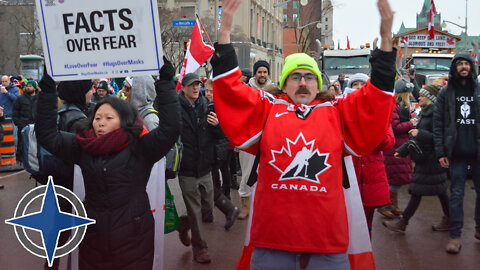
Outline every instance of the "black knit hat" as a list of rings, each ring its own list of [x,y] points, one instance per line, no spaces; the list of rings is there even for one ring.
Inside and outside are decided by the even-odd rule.
[[[57,88],[58,94],[61,99],[68,103],[76,105],[78,108],[83,109],[86,104],[86,99],[85,94],[91,89],[93,84],[91,80],[78,80],[74,81],[64,81],[59,84]]]
[[[419,91],[420,94],[423,95],[429,99],[435,104],[436,98],[441,88],[440,86],[430,84],[426,86]]]
[[[253,67],[253,75],[255,75],[258,68],[263,66],[267,68],[268,74],[270,74],[270,67],[269,63],[263,60],[260,60],[256,62]]]

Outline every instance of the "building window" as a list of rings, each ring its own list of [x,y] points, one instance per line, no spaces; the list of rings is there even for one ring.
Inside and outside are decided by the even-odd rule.
[[[297,14],[293,14],[292,19],[293,22],[296,22],[297,21],[297,17],[298,15]]]
[[[183,18],[188,19],[195,19],[195,7],[185,6],[186,7],[181,7],[181,14]]]
[[[265,41],[265,19],[266,18],[262,17],[262,25],[261,23],[262,30],[261,37],[262,41]]]
[[[328,25],[326,23],[325,28],[325,30],[328,30]]]
[[[328,17],[326,17],[325,20],[325,22],[328,22]]]
[[[285,2],[283,5],[283,9],[288,9],[288,2]]]
[[[297,2],[296,0],[292,2],[293,6],[293,9],[297,9],[298,7],[298,0]]]
[[[250,16],[250,36],[253,37],[254,35],[254,13],[253,9],[251,9]]]
[[[288,22],[288,15],[287,14],[283,14],[283,22],[286,23]]]

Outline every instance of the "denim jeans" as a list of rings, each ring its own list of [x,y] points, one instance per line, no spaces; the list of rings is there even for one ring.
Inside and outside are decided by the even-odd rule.
[[[295,252],[280,250],[261,248],[256,247],[253,251],[250,266],[250,270],[300,270],[300,258],[302,254],[301,252]],[[311,253],[311,256],[309,260],[308,265],[304,270],[346,270],[350,269],[350,265],[347,253]]]
[[[476,229],[480,229],[480,196],[479,198],[480,190],[480,162],[475,160],[450,160],[450,172],[451,184],[450,189],[451,193],[450,200],[450,224],[449,229],[451,238],[458,238],[461,236],[461,232],[464,222],[464,213],[463,206],[465,186],[468,165],[472,166],[471,167],[472,176],[475,187],[476,194],[475,213],[475,219]]]

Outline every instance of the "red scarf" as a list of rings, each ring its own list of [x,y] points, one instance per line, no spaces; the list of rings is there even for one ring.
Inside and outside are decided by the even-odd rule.
[[[119,128],[104,135],[99,137],[96,136],[93,128],[90,129],[76,135],[76,139],[81,148],[90,154],[95,156],[102,155],[109,155],[120,151],[132,142],[123,128]]]
[[[108,155],[119,152],[124,148],[130,144],[133,140],[129,138],[127,133],[123,128],[119,128],[104,135],[99,137],[96,136],[92,127],[90,129],[76,135],[76,139],[81,148],[88,153],[95,156],[102,155]],[[139,137],[143,137],[144,135],[148,133],[147,129],[142,125],[143,129]]]

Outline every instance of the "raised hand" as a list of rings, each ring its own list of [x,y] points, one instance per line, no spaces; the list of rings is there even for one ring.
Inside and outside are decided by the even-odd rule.
[[[392,50],[393,43],[392,38],[392,28],[394,13],[391,9],[388,0],[378,0],[377,6],[381,17],[380,34],[381,38],[381,42],[380,49],[387,52]]]
[[[233,17],[235,12],[240,4],[241,4],[242,0],[223,0],[222,3],[222,9],[221,24],[219,32],[218,40],[218,44],[226,44],[230,43],[230,33],[232,28],[233,22]]]

